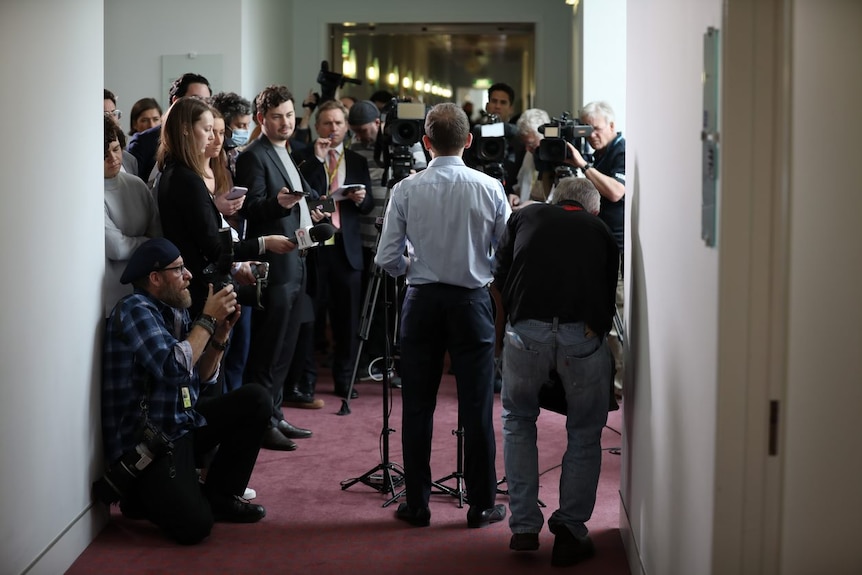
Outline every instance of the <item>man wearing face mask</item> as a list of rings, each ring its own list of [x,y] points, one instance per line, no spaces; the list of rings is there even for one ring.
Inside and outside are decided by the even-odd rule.
[[[233,141],[239,151],[248,143],[252,118],[252,107],[250,102],[233,92],[221,92],[214,95],[211,100],[212,105],[221,112],[225,120],[225,135]]]

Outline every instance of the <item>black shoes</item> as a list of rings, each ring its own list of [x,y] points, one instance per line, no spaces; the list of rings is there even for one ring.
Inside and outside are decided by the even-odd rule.
[[[308,438],[312,436],[312,431],[294,426],[285,420],[280,420],[277,425],[278,430],[287,438],[292,439]]]
[[[241,523],[253,523],[259,521],[266,515],[265,509],[262,505],[253,504],[245,500],[238,496],[229,497],[223,496],[211,496],[209,499],[214,518],[218,522]]]
[[[517,551],[534,551],[539,549],[539,533],[513,533],[510,542],[509,549]]]
[[[571,533],[569,529],[563,525],[555,525],[549,524],[550,531],[555,534],[555,539],[552,552],[551,565],[560,567],[571,566],[590,558],[595,554],[595,548],[593,543],[589,536],[577,537]]]
[[[416,509],[410,508],[406,502],[399,503],[396,513],[396,518],[417,527],[427,527],[430,523],[430,511],[427,507]]]
[[[292,451],[297,449],[297,444],[288,438],[276,427],[271,427],[264,432],[261,443],[261,447],[272,450],[283,451]]]
[[[479,510],[473,507],[468,510],[467,517],[467,523],[469,528],[480,528],[503,520],[506,516],[506,507],[502,504],[497,504],[492,507],[484,510]]]

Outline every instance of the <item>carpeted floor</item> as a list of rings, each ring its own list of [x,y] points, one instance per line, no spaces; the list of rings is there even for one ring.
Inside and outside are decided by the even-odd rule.
[[[256,502],[266,506],[267,518],[255,525],[217,524],[208,540],[194,547],[180,547],[164,539],[149,523],[124,519],[114,507],[110,523],[68,570],[68,574],[193,574],[197,573],[264,574],[452,574],[492,573],[496,575],[560,572],[549,564],[554,535],[543,529],[538,552],[512,552],[508,548],[510,534],[506,521],[481,529],[466,529],[466,505],[459,509],[457,498],[444,494],[431,496],[431,527],[417,529],[394,519],[395,504],[383,507],[389,496],[361,482],[343,490],[341,484],[370,470],[381,462],[381,435],[383,414],[382,385],[370,381],[358,384],[359,397],[350,403],[350,415],[335,415],[342,406],[322,372],[317,394],[327,402],[322,410],[285,409],[289,422],[314,430],[314,437],[297,441],[299,449],[293,452],[261,451],[250,486],[258,491]],[[603,435],[604,458],[597,503],[592,520],[588,524],[598,552],[595,558],[573,568],[580,574],[629,574],[618,527],[620,457],[607,450],[620,445],[621,411],[611,413]],[[542,411],[539,421],[541,491],[546,521],[558,503],[559,466],[565,445],[564,416]],[[443,478],[456,470],[456,405],[454,378],[444,375],[438,399],[432,457],[432,477]],[[400,466],[400,391],[392,390],[389,429],[390,461]],[[499,395],[495,397],[498,477],[503,477],[503,465]],[[497,502],[508,503],[504,493]],[[454,488],[456,484],[452,479],[445,484]]]

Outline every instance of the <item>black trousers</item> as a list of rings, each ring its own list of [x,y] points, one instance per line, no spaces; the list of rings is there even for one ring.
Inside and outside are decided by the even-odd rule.
[[[147,518],[161,528],[169,538],[183,544],[195,544],[210,534],[214,520],[208,498],[241,495],[246,488],[258,455],[262,434],[268,425],[271,403],[269,393],[259,385],[245,385],[236,390],[199,402],[196,408],[207,420],[207,425],[190,431],[175,441],[172,453],[162,457],[150,464],[133,484],[127,496],[129,502],[142,511]],[[196,470],[198,463],[217,446],[217,451],[209,464],[205,485],[200,484]]]
[[[335,391],[345,391],[349,388],[360,340],[358,334],[361,309],[360,299],[362,270],[355,270],[347,259],[343,246],[337,244],[343,240],[337,235],[335,246],[319,246],[308,256],[309,274],[314,277],[315,285],[309,292],[315,302],[315,318],[317,330],[325,320],[328,311],[334,346],[332,369]],[[313,349],[309,355],[309,361],[314,362]]]
[[[400,374],[402,379],[402,442],[407,503],[414,508],[428,507],[432,483],[430,461],[434,414],[445,354],[449,352],[457,387],[459,420],[464,430],[464,474],[467,496],[472,508],[485,509],[492,507],[496,499],[495,438],[493,424],[493,391],[495,334],[491,295],[487,288],[468,289],[441,283],[407,287],[402,309],[400,346],[401,350]]]
[[[245,370],[244,382],[259,384],[269,391],[271,400],[271,411],[270,422],[272,427],[285,418],[282,409],[284,383],[287,377],[296,347],[303,311],[299,300],[305,289],[305,277],[301,281],[267,286],[262,302],[264,310],[253,309],[252,316],[250,347]]]

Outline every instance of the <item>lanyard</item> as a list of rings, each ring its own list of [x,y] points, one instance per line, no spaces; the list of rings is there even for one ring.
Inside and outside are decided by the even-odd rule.
[[[329,157],[329,151],[327,154],[327,161],[324,165],[328,178],[329,189],[332,189],[334,183],[336,179],[340,165],[344,155],[344,153],[338,154],[338,158],[334,169],[330,174],[329,169],[330,169],[328,163]]]

